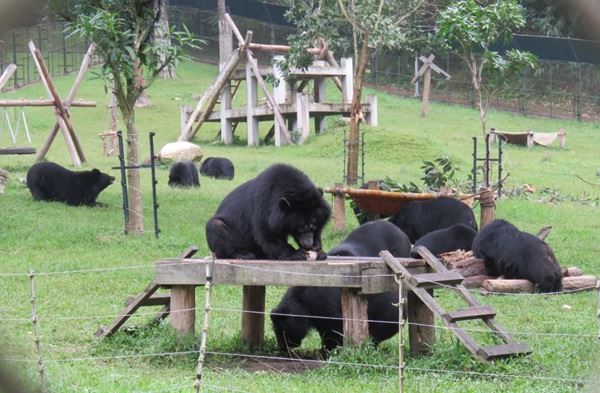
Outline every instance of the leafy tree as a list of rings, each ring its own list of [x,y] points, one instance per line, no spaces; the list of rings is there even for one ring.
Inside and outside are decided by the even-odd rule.
[[[532,68],[537,68],[536,57],[530,53],[513,49],[501,54],[490,49],[495,42],[507,42],[511,40],[513,30],[523,27],[525,23],[524,10],[517,0],[498,0],[487,5],[481,4],[474,0],[456,0],[439,14],[437,37],[444,41],[450,50],[455,51],[466,63],[471,75],[471,83],[476,95],[477,102],[479,109],[482,129],[484,136],[487,131],[487,120],[489,105],[489,97],[500,90],[507,87],[507,82],[510,76],[520,72],[527,67]]]
[[[352,98],[348,153],[348,165],[346,169],[346,179],[349,184],[356,184],[358,169],[358,142],[360,130],[360,121],[363,117],[360,105],[365,74],[369,65],[369,51],[385,48],[398,48],[406,44],[412,31],[412,18],[425,0],[408,0],[404,1],[392,0],[322,0],[300,1],[287,0],[290,7],[287,13],[288,19],[296,24],[299,32],[289,37],[292,50],[286,60],[290,65],[305,66],[313,59],[303,50],[319,39],[325,39],[329,48],[339,54],[347,54],[353,51],[355,64],[354,77],[354,89]]]
[[[159,0],[56,0],[53,5],[59,14],[71,21],[70,26],[72,33],[84,36],[96,45],[96,52],[104,59],[100,74],[112,89],[117,101],[117,105],[127,130],[127,166],[139,165],[139,139],[135,119],[135,103],[142,93],[151,86],[162,70],[181,59],[184,55],[183,45],[194,45],[197,41],[186,29],[186,33],[169,32],[175,43],[164,40],[158,41],[151,39],[156,23],[160,17]],[[130,233],[140,234],[144,231],[139,169],[131,169],[127,174],[128,185],[130,217],[127,228]]]

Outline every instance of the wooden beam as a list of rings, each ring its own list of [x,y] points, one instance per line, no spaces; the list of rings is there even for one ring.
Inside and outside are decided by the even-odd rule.
[[[344,345],[357,347],[367,342],[369,338],[368,319],[368,305],[366,297],[358,293],[358,291],[348,288],[342,288],[341,293],[341,298],[343,321]]]
[[[431,61],[429,65],[429,68],[441,75],[446,79],[450,79],[451,77],[449,74],[439,67],[433,63],[433,59],[436,57],[434,55],[430,55]],[[424,56],[420,56],[419,59],[423,62],[429,58],[426,59]]]
[[[411,354],[415,356],[429,354],[435,341],[434,314],[420,298],[411,291],[407,291],[407,301],[409,328],[409,341]],[[428,290],[429,294],[433,296],[433,290]]]
[[[242,317],[241,338],[250,348],[255,349],[262,347],[264,339],[264,322],[265,300],[266,289],[265,286],[243,286]]]
[[[258,104],[258,86],[256,77],[254,77],[248,62],[246,64],[246,71],[247,109],[247,142],[248,146],[258,146],[260,142],[259,133],[259,119],[253,115]]]
[[[17,67],[16,65],[11,63],[7,67],[3,73],[0,77],[0,90],[2,90],[2,89],[6,83],[11,77],[14,73],[16,71]]]
[[[428,67],[423,76],[423,90],[422,101],[421,116],[423,117],[427,116],[429,108],[429,100],[431,85],[430,87],[431,81],[431,69]]]
[[[247,46],[242,46],[234,51],[231,57],[217,78],[206,91],[201,98],[196,106],[184,128],[185,132],[179,137],[179,141],[190,141],[194,136],[198,129],[206,119],[211,112],[218,99],[220,93],[227,81],[242,59]],[[252,32],[247,33],[245,44],[250,42],[252,36]],[[198,124],[194,127],[194,123],[198,118]]]
[[[42,107],[55,106],[55,100],[51,99],[26,99],[22,98],[20,99],[6,99],[0,100],[0,107]],[[71,107],[96,107],[96,101],[79,100],[71,103]]]
[[[172,327],[180,334],[183,335],[194,334],[195,326],[195,286],[181,285],[172,285],[171,290],[170,309],[171,323]]]
[[[479,228],[482,229],[486,225],[495,219],[495,200],[494,191],[490,189],[485,189],[480,192],[480,224]]]
[[[251,53],[246,51],[246,59],[250,66],[258,83],[267,99],[268,105],[273,112],[276,126],[275,137],[275,145],[280,147],[282,143],[291,143],[291,137],[286,127],[285,120],[281,114],[278,105],[267,86],[261,74],[257,64]],[[241,46],[244,41],[240,32],[228,13],[225,14],[225,19],[230,25],[234,34],[238,40],[238,41]],[[281,135],[283,135],[283,140],[281,139]]]
[[[334,202],[333,213],[334,229],[337,231],[343,231],[345,226],[345,198],[343,192],[337,192],[333,194],[334,196]],[[334,185],[334,189],[343,189],[343,183],[337,183]]]

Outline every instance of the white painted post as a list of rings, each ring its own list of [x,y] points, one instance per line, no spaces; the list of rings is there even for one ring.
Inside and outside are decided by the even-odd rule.
[[[342,76],[342,103],[350,105],[352,103],[353,85],[353,58],[341,58],[341,65],[344,69],[344,76]]]
[[[309,98],[307,93],[302,92],[296,94],[297,127],[301,134],[299,144],[302,144],[309,137],[310,133],[310,127],[309,104]]]
[[[247,101],[247,140],[248,146],[259,146],[259,123],[258,118],[254,116],[258,102],[258,86],[256,77],[253,74],[249,63],[247,61],[246,66]]]
[[[369,106],[369,110],[366,114],[366,123],[372,126],[373,127],[377,127],[378,125],[378,105],[377,96],[375,95],[369,95],[368,98]]]
[[[314,103],[320,103],[325,101],[325,82],[324,78],[314,78]],[[318,135],[324,128],[325,122],[325,116],[316,114],[314,116],[315,131]]]
[[[182,105],[180,108],[180,135],[183,135],[185,132],[186,128],[185,128],[191,114],[192,110],[190,105]],[[115,130],[110,130],[116,132],[116,128]]]

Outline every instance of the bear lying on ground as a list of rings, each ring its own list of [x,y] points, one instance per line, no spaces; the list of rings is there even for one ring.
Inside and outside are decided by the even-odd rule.
[[[426,234],[435,230],[446,228],[458,223],[462,223],[477,230],[477,226],[473,212],[469,206],[457,199],[446,197],[434,199],[423,201],[414,201],[407,204],[389,218],[389,221],[396,225],[406,233],[413,244],[420,238]]]
[[[175,162],[170,169],[168,185],[172,187],[178,187],[176,186],[187,187],[199,187],[200,185],[199,181],[198,170],[193,162],[189,160]]]
[[[200,169],[200,173],[205,176],[212,177],[219,179],[226,179],[230,180],[234,178],[234,168],[233,164],[229,159],[221,157],[207,157],[202,163]]]
[[[329,351],[343,344],[343,330],[341,296],[341,288],[319,287],[290,287],[284,295],[278,306],[272,310],[270,315],[279,348],[283,351],[300,346],[304,338],[312,328],[317,330],[321,338],[322,349]],[[410,252],[410,243],[407,236],[399,229],[386,221],[374,221],[363,225],[354,230],[342,243],[330,251],[327,255],[352,256],[377,256],[380,250],[386,249],[397,257],[408,257]],[[369,322],[369,333],[375,345],[398,334],[398,307],[393,304],[398,304],[398,291],[367,295],[368,309],[368,320],[385,322]]]
[[[209,248],[219,258],[298,260],[307,259],[308,251],[316,251],[318,259],[326,259],[326,254],[322,251],[321,232],[331,213],[331,209],[324,199],[322,190],[317,188],[304,173],[289,165],[277,164],[268,168],[255,178],[244,183],[236,188],[223,200],[216,213],[206,224],[206,237]],[[288,243],[288,236],[292,236],[300,248],[297,250]]]
[[[475,238],[472,247],[474,255],[479,258],[483,259],[488,275],[495,276],[503,275],[506,279],[526,279],[532,281],[540,292],[559,292],[562,287],[562,277],[560,267],[549,245],[534,235],[521,231],[510,223],[504,220],[495,220],[485,226]]]
[[[478,232],[471,227],[461,223],[459,223],[447,228],[436,230],[424,235],[415,242],[414,246],[425,246],[433,255],[439,255],[448,252],[458,250],[471,251],[473,241]],[[416,258],[420,258],[417,252],[411,252],[411,255]]]
[[[32,195],[35,200],[56,201],[63,202],[69,205],[85,205],[92,206],[96,204],[96,200],[100,192],[110,185],[116,179],[96,169],[89,171],[74,172],[51,162],[40,162],[33,165],[28,171],[26,179],[28,187]]]

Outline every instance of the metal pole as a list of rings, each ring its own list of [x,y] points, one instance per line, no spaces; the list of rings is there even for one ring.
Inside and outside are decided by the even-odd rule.
[[[485,187],[489,187],[490,185],[490,156],[489,137],[489,133],[485,135],[485,151],[484,172],[484,177]]]
[[[502,190],[502,158],[503,152],[502,145],[503,143],[502,138],[498,138],[498,185],[497,192],[498,194],[497,198],[499,199],[501,198]]]
[[[343,146],[343,164],[342,183],[345,184],[346,184],[346,165],[347,145],[346,132],[344,129]]]
[[[196,378],[194,384],[195,392],[199,393],[201,389],[201,384],[203,368],[205,359],[207,339],[211,306],[211,301],[212,283],[214,267],[214,253],[211,262],[206,264],[205,302],[204,319],[201,335],[198,362],[196,372]]]
[[[16,32],[14,29],[12,33],[13,59],[13,63],[18,66],[17,62],[17,58],[16,37]],[[14,74],[14,84],[13,88],[15,89],[18,88],[18,69],[17,69]]]
[[[123,144],[122,131],[117,131],[119,150],[119,158],[120,166],[121,180],[123,199],[124,223],[125,223],[124,230],[124,234],[127,235],[128,233],[129,211],[128,202],[128,196],[126,175],[124,155],[124,148]]]
[[[474,137],[472,138],[473,142],[473,158],[472,177],[472,193],[476,193],[477,191],[477,139],[478,138]]]
[[[34,347],[37,359],[38,367],[39,375],[40,373],[41,391],[43,393],[47,393],[47,388],[45,380],[45,369],[41,353],[40,336],[37,313],[36,304],[35,286],[34,279],[35,274],[31,269],[29,273],[30,285],[30,298],[32,309],[32,320],[35,347]]]
[[[398,283],[399,293],[399,299],[398,303],[399,311],[399,338],[398,342],[399,354],[399,393],[403,393],[405,375],[404,374],[405,363],[404,362],[404,351],[403,332],[403,328],[405,323],[403,309],[405,302],[403,294],[403,273],[397,273],[394,280]]]
[[[415,53],[414,66],[414,75],[417,75],[419,69],[418,64],[418,54]],[[419,80],[421,79],[418,79],[415,84],[414,97],[418,97],[420,96],[419,85]]]
[[[150,147],[151,165],[152,187],[153,209],[154,221],[155,237],[158,238],[160,231],[158,223],[158,212],[157,210],[159,206],[157,202],[157,198],[156,187],[157,183],[155,171],[155,164],[154,143],[154,139],[155,133],[150,131],[149,136]]]

